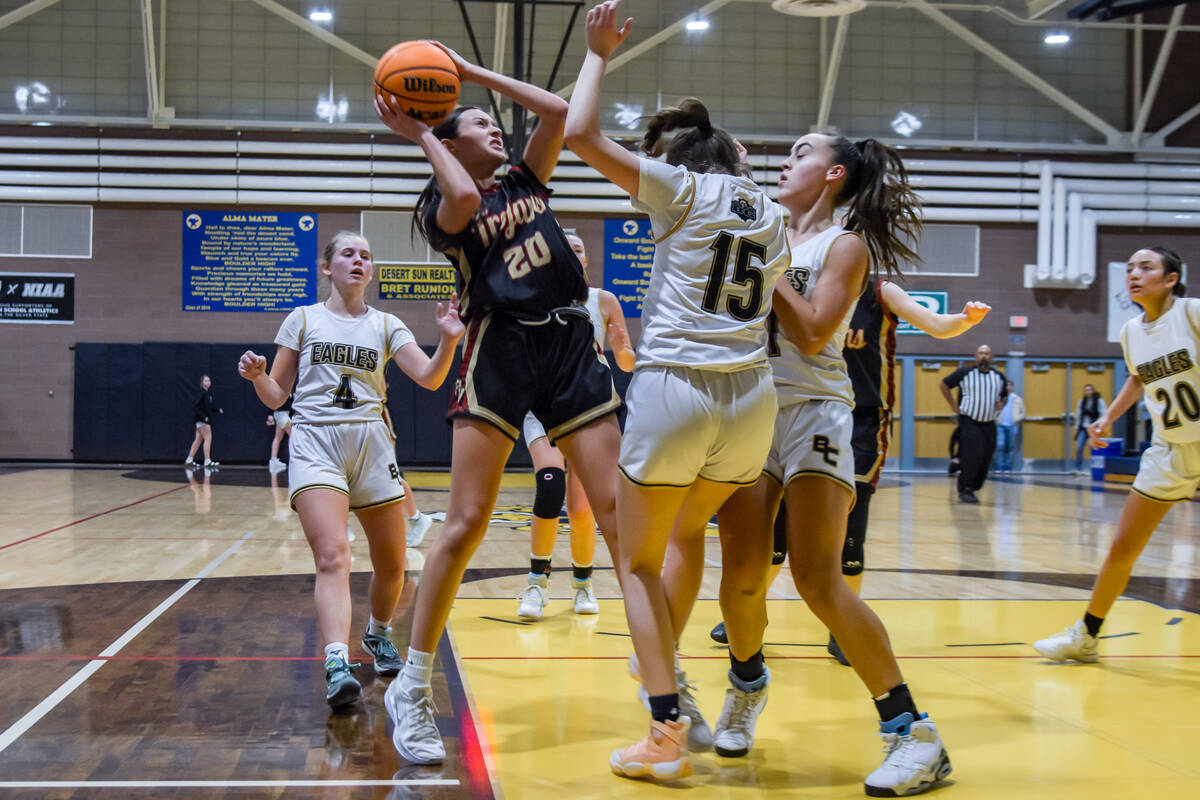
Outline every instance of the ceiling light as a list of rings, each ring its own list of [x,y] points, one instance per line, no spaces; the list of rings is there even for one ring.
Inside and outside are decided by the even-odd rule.
[[[709,29],[709,23],[707,19],[694,19],[687,22],[685,26],[688,31],[703,31]]]
[[[1054,46],[1063,45],[1069,43],[1071,38],[1068,33],[1059,31],[1053,31],[1046,34],[1043,39],[1044,44]]]
[[[900,110],[890,124],[892,129],[898,134],[905,137],[910,137],[918,130],[922,127],[922,121],[913,114],[906,111]]]
[[[316,10],[310,12],[309,17],[310,20],[316,22],[327,22],[332,20],[333,16],[332,12],[325,10]]]

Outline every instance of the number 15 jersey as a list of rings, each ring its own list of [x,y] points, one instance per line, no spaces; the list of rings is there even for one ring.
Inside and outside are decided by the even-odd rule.
[[[283,322],[275,339],[276,344],[299,351],[298,368],[292,411],[294,424],[328,424],[387,420],[384,372],[387,363],[398,350],[415,339],[410,330],[394,315],[369,307],[365,315],[352,319],[333,315],[323,303],[295,308]]]
[[[1200,334],[1200,298],[1176,298],[1171,307],[1156,320],[1146,323],[1143,314],[1126,322],[1121,331],[1121,344],[1129,372],[1138,376],[1144,386],[1144,401],[1152,419],[1155,437],[1169,443],[1200,442]]]
[[[632,201],[636,209],[649,213],[656,238],[650,284],[643,303],[643,327],[637,350],[637,366],[680,366],[730,373],[767,364],[765,320],[770,309],[774,285],[790,262],[786,234],[786,212],[749,178],[713,173],[697,173],[644,157],[640,162],[638,197]]]

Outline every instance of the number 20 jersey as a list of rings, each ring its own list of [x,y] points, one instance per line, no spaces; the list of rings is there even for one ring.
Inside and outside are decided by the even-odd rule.
[[[295,308],[284,320],[275,338],[276,344],[299,351],[298,368],[292,408],[293,422],[305,424],[328,424],[385,420],[386,392],[384,373],[387,363],[400,348],[416,340],[410,330],[394,315],[368,307],[366,315],[353,319],[334,316],[323,303]]]
[[[680,366],[715,371],[732,372],[767,364],[765,320],[770,310],[774,285],[790,261],[786,237],[786,212],[749,178],[713,173],[696,173],[655,160],[640,159],[638,197],[632,201],[636,209],[649,213],[656,239],[650,283],[643,303],[643,327],[636,354],[638,366]]]
[[[1200,344],[1200,298],[1176,298],[1171,308],[1153,322],[1145,323],[1142,315],[1125,322],[1121,332],[1121,341],[1126,363],[1130,373],[1138,376],[1144,386],[1144,403],[1152,418],[1155,437],[1169,443],[1186,443],[1200,441]]]

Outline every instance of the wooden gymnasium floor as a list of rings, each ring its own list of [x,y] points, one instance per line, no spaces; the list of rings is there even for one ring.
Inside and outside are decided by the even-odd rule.
[[[260,467],[187,475],[182,468],[11,468],[0,469],[0,797],[32,798],[679,797],[683,786],[706,798],[853,798],[880,756],[872,704],[853,674],[824,655],[825,634],[783,575],[772,588],[767,653],[774,680],[753,753],[744,759],[695,756],[696,776],[669,788],[616,779],[607,770],[608,751],[644,733],[646,718],[624,669],[630,645],[608,557],[598,548],[599,617],[575,617],[568,606],[566,572],[556,573],[547,618],[535,624],[517,621],[514,601],[527,569],[530,480],[510,475],[488,537],[474,561],[441,646],[434,690],[449,756],[443,768],[409,767],[392,751],[380,681],[364,666],[365,701],[345,714],[330,714],[325,705],[311,599],[311,557],[285,495]],[[917,701],[940,725],[956,771],[938,796],[958,798],[1196,798],[1200,793],[1196,746],[1200,731],[1200,572],[1197,505],[1186,502],[1172,511],[1143,556],[1127,595],[1109,617],[1100,665],[1054,666],[1042,660],[1025,644],[1078,619],[1092,575],[1106,552],[1126,489],[1064,477],[1000,478],[989,483],[977,508],[952,503],[953,485],[944,475],[886,477],[874,502],[864,594],[884,619]],[[707,718],[716,720],[725,688],[726,655],[706,634],[716,621],[719,550],[713,537],[703,594],[681,648]],[[423,510],[445,509],[446,475],[409,473]],[[422,552],[409,550],[411,581],[395,629],[402,649]],[[365,619],[366,571],[354,573],[356,631]],[[362,533],[353,544],[356,570],[369,569]],[[555,551],[559,568],[570,563],[565,534]]]

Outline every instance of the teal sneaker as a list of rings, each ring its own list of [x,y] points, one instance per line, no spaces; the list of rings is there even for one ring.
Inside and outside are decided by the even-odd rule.
[[[338,708],[352,704],[357,700],[361,693],[361,684],[354,678],[351,669],[358,664],[351,664],[343,657],[334,655],[327,658],[325,662],[327,685],[326,701],[332,708]]]
[[[374,669],[376,674],[387,677],[395,677],[406,662],[390,639],[391,628],[389,627],[380,635],[364,633],[361,640],[362,647],[374,659]]]

